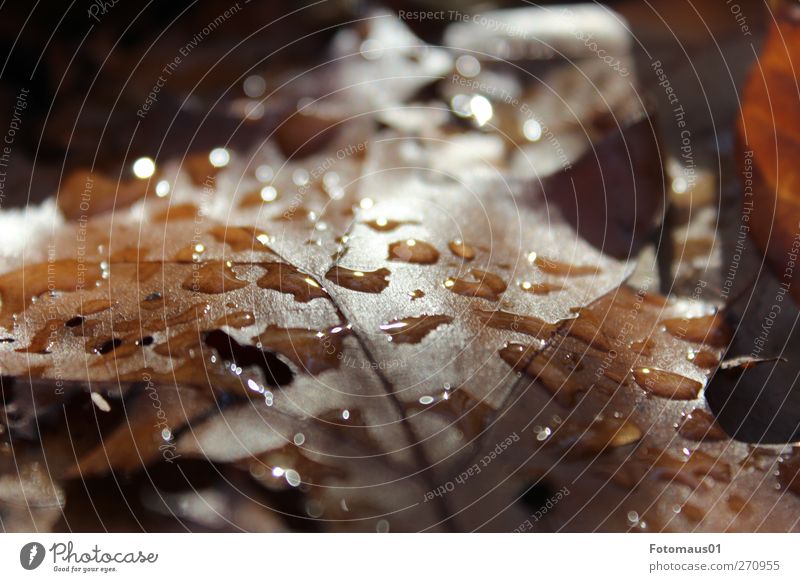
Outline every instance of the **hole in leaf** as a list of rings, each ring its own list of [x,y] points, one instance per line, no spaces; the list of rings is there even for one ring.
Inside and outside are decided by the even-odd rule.
[[[109,353],[114,350],[122,344],[124,341],[118,338],[113,338],[106,341],[100,345],[94,348],[94,351],[99,354],[104,355]]]
[[[244,346],[240,344],[231,336],[220,330],[215,330],[205,334],[204,339],[205,344],[214,349],[224,361],[232,363],[239,367],[244,368],[255,366],[262,370],[266,383],[271,386],[276,387],[286,385],[292,382],[294,375],[290,367],[279,359],[274,353],[262,350],[254,346]]]
[[[772,444],[784,444],[800,439],[800,385],[796,373],[788,362],[770,361],[752,367],[719,369],[707,386],[705,396],[718,424],[728,435],[737,440],[749,443]]]

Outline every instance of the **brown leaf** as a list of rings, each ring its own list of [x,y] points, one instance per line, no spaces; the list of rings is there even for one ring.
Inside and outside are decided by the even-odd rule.
[[[800,143],[797,138],[797,130],[800,125],[800,92],[797,69],[800,58],[800,10],[795,2],[782,2],[776,11],[757,63],[753,67],[744,91],[739,129],[739,135],[743,150],[741,162],[745,184],[743,219],[750,226],[750,233],[767,258],[774,272],[796,300],[800,300],[800,286],[796,285],[796,271],[793,267],[800,239],[800,169]]]
[[[631,95],[589,54],[578,54],[579,69],[546,59],[542,84],[527,79],[522,99],[540,97],[548,81],[561,83],[582,119],[569,119],[552,100],[543,102],[542,131],[551,130],[557,142],[519,144],[502,129],[526,121],[495,96],[489,127],[483,100],[466,112],[451,97],[457,83],[441,84],[457,55],[443,49],[420,50],[421,42],[389,15],[379,14],[359,31],[346,31],[335,41],[338,89],[314,106],[343,121],[330,138],[295,159],[271,141],[254,151],[213,153],[214,165],[159,162],[158,177],[170,185],[123,208],[70,222],[45,205],[14,224],[35,234],[22,253],[3,264],[0,360],[13,385],[2,404],[7,419],[23,411],[26,422],[8,423],[14,450],[43,458],[68,499],[61,527],[90,528],[81,508],[99,506],[98,519],[130,527],[217,529],[225,527],[202,507],[204,498],[237,528],[399,530],[538,530],[792,530],[799,505],[792,471],[773,472],[787,452],[778,447],[753,448],[728,439],[715,424],[702,396],[712,360],[719,362],[730,335],[724,320],[710,305],[669,300],[625,285],[633,266],[604,255],[582,238],[530,179],[571,171],[585,189],[591,185],[577,159],[593,147],[602,161],[623,156],[592,109],[607,102],[612,114],[639,110]],[[383,42],[382,62],[357,53],[365,38]],[[594,71],[615,98],[605,102],[587,71]],[[555,507],[541,524],[530,520],[547,503]],[[169,527],[163,518],[175,505],[184,508]],[[102,491],[125,474],[125,490]],[[535,150],[536,170],[518,164]],[[280,525],[256,508],[280,511]],[[115,493],[137,501],[121,510]],[[143,523],[141,512],[160,517]]]

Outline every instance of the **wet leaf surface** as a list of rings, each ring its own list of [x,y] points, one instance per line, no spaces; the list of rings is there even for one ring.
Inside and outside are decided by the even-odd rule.
[[[75,173],[62,183],[58,199],[11,217],[0,281],[2,396],[0,470],[0,522],[4,530],[220,531],[343,530],[789,531],[797,529],[796,451],[782,446],[757,447],[729,439],[705,403],[704,388],[724,356],[731,332],[717,308],[701,301],[664,298],[627,283],[636,263],[631,253],[654,223],[661,198],[661,168],[643,146],[632,159],[625,138],[653,145],[646,115],[630,82],[569,41],[575,65],[545,55],[536,59],[544,74],[520,77],[482,60],[478,80],[502,78],[519,103],[535,104],[540,140],[521,105],[509,108],[501,97],[475,99],[453,73],[460,51],[426,46],[389,13],[377,13],[362,27],[341,31],[332,41],[333,66],[303,80],[302,89],[316,84],[330,93],[283,117],[284,129],[257,147],[213,149],[191,157],[158,159],[152,175],[130,183],[113,176]],[[596,169],[631,166],[641,171],[645,205],[619,219],[596,213],[589,233],[558,200],[598,198]],[[532,517],[558,491],[565,491],[543,521]],[[471,47],[455,27],[448,44],[463,50]],[[362,52],[365,45],[383,47],[380,59]],[[124,190],[109,207],[109,191]]]

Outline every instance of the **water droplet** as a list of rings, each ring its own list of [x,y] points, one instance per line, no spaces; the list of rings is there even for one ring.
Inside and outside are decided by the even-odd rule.
[[[778,488],[782,487],[792,492],[797,495],[800,495],[800,447],[793,447],[792,452],[788,458],[782,459],[778,467]]]
[[[464,243],[464,241],[460,239],[456,239],[449,242],[448,246],[450,250],[454,255],[467,261],[470,261],[474,259],[476,255],[476,251],[474,247],[468,244]]]
[[[312,277],[300,271],[292,265],[285,263],[265,263],[261,265],[267,272],[257,281],[257,285],[262,288],[292,294],[296,301],[307,302],[317,298],[326,298],[327,294],[318,282]]]
[[[334,190],[338,189],[340,184],[341,179],[338,173],[333,171],[328,171],[323,175],[322,180],[323,188],[329,193]]]
[[[542,135],[542,126],[536,119],[530,119],[525,121],[523,125],[523,134],[525,138],[529,141],[534,142],[538,141]]]
[[[142,179],[150,178],[154,174],[156,169],[155,163],[150,157],[141,157],[134,162],[132,168],[134,174],[137,178]]]
[[[256,179],[260,182],[270,182],[274,177],[274,170],[271,166],[266,164],[258,165],[255,171],[255,175]]]
[[[97,354],[104,355],[114,351],[117,348],[123,343],[123,340],[118,338],[112,338],[107,340],[92,348],[92,351]]]
[[[233,291],[247,286],[249,282],[238,279],[229,262],[213,261],[204,264],[194,270],[187,276],[182,285],[184,289],[198,293],[212,294],[216,294]]]
[[[643,436],[642,430],[632,421],[620,417],[597,417],[587,428],[571,421],[559,428],[557,435],[559,442],[564,450],[571,456],[592,455],[597,455],[608,450],[627,446],[638,442]]]
[[[243,87],[244,93],[251,98],[257,98],[261,96],[266,89],[266,82],[264,78],[259,75],[250,75],[244,80]]]
[[[248,388],[252,391],[263,395],[265,391],[265,388],[252,379],[248,379],[247,384]],[[241,368],[235,367],[233,368],[236,369],[241,370]]]
[[[222,168],[228,165],[230,161],[230,155],[229,151],[225,148],[214,148],[209,154],[209,161],[214,168]]]
[[[478,60],[473,55],[461,55],[456,60],[456,69],[460,75],[466,78],[471,78],[477,76],[481,70],[481,66]]]
[[[96,392],[92,391],[90,397],[92,401],[97,408],[103,412],[110,412],[111,407],[107,400],[100,394]]]
[[[461,117],[467,118],[471,116],[470,101],[469,96],[462,94],[456,94],[451,100],[451,108],[455,114]]]
[[[698,343],[703,343],[714,346],[723,347],[727,345],[729,336],[723,317],[719,313],[711,315],[691,318],[677,318],[667,319],[660,322],[670,334],[682,340]]]
[[[408,294],[412,301],[421,298],[425,296],[425,292],[419,289],[415,289],[417,290],[410,291]]]
[[[355,291],[370,293],[378,293],[384,290],[389,284],[388,278],[390,271],[385,268],[381,268],[374,271],[365,271],[349,269],[337,266],[330,269],[325,275],[326,279],[331,281],[342,287]]]
[[[543,295],[563,290],[565,288],[561,285],[543,282],[539,283],[534,283],[527,281],[522,281],[519,286],[523,291],[537,295]]]
[[[390,220],[384,217],[379,217],[373,220],[367,221],[364,223],[375,231],[382,232],[388,232],[396,229],[400,226],[406,224],[414,224],[407,221],[402,221]]]
[[[555,331],[555,327],[541,319],[532,315],[522,315],[508,311],[499,310],[493,311],[486,311],[482,309],[476,309],[475,314],[484,326],[486,325],[495,329],[499,329],[521,333],[539,338],[543,338],[548,336]]]
[[[389,245],[388,259],[419,264],[433,264],[439,259],[439,252],[433,246],[426,242],[414,239],[406,239],[406,240],[395,242]]]
[[[180,204],[176,205],[172,205],[153,215],[153,219],[157,221],[169,222],[174,221],[191,219],[196,220],[202,215],[200,209],[196,206],[192,204]]]
[[[259,193],[261,200],[265,202],[271,202],[277,199],[278,195],[276,188],[270,185],[271,186],[266,186],[261,189]]]
[[[268,249],[267,243],[270,243],[270,237],[265,232],[253,227],[243,227],[224,225],[219,225],[211,228],[209,232],[217,241],[229,245],[233,250],[238,252],[245,251],[255,251]]]
[[[206,249],[204,245],[200,243],[197,243],[184,248],[178,251],[175,255],[174,260],[181,262],[191,262],[198,263],[202,261],[202,256]]]
[[[434,402],[434,398],[432,396],[426,395],[419,398],[419,400],[420,404],[425,405],[429,405],[433,403]]]
[[[687,359],[699,367],[705,369],[712,369],[717,367],[720,362],[719,357],[714,353],[708,350],[701,350],[689,349],[687,353]]]
[[[543,272],[547,274],[566,277],[594,275],[600,271],[597,267],[585,265],[575,265],[557,261],[538,256],[534,253],[530,253],[528,259],[533,263]],[[531,255],[533,255],[533,260],[531,261]]]
[[[452,317],[444,315],[429,315],[431,316],[410,317],[391,321],[387,323],[380,325],[381,330],[390,335],[390,340],[399,343],[418,343],[431,332],[440,326],[452,322]]]
[[[476,124],[480,127],[482,127],[488,123],[492,118],[494,114],[493,108],[491,102],[485,97],[481,95],[474,95],[470,100],[469,104],[472,115],[474,117]]]
[[[636,353],[643,356],[648,356],[652,355],[654,348],[655,350],[656,345],[655,341],[651,338],[647,338],[643,340],[637,340],[630,343],[630,349]]]
[[[294,435],[293,442],[297,447],[302,446],[305,442],[305,437],[303,433],[298,433]]]
[[[238,311],[233,313],[227,313],[220,317],[215,322],[215,326],[226,326],[239,329],[252,325],[256,322],[254,314],[249,311]]]
[[[478,269],[471,269],[470,274],[474,281],[470,281],[462,278],[448,278],[443,284],[446,289],[458,294],[469,297],[477,297],[493,301],[498,301],[507,288],[505,281],[497,275]]]
[[[155,191],[157,196],[162,198],[167,196],[171,192],[171,187],[170,183],[166,180],[160,180],[156,185]]]
[[[649,392],[658,396],[678,400],[691,400],[696,399],[703,387],[701,383],[678,374],[651,367],[640,367],[633,370],[634,378],[639,386]]]
[[[330,198],[334,200],[340,200],[345,197],[345,192],[344,188],[340,187],[333,188],[327,189],[326,190]]]
[[[310,176],[308,171],[302,168],[298,168],[293,171],[292,176],[292,181],[295,185],[300,187],[308,185],[310,181]]]
[[[682,176],[678,176],[673,179],[671,186],[673,191],[677,194],[683,194],[687,192],[689,184],[686,178]]]
[[[697,441],[711,441],[724,440],[728,438],[726,434],[716,422],[712,414],[706,410],[699,408],[695,408],[687,415],[684,420],[678,427],[678,433],[685,438]]]
[[[293,487],[298,487],[301,483],[301,478],[298,472],[293,469],[290,469],[285,472],[285,478],[288,484]]]
[[[248,101],[243,104],[243,114],[244,118],[251,120],[256,120],[262,118],[265,112],[265,108],[263,103],[252,101]]]

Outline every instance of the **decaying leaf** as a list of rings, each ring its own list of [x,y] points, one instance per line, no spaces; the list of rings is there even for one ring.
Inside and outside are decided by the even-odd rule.
[[[0,516],[4,529],[379,530],[795,530],[798,512],[796,451],[734,443],[716,424],[703,398],[705,384],[722,359],[730,332],[715,307],[696,301],[671,300],[626,285],[633,267],[585,241],[549,199],[571,195],[573,184],[589,197],[594,172],[579,160],[589,150],[600,161],[626,159],[624,135],[645,117],[628,80],[598,69],[595,54],[576,54],[577,66],[543,56],[541,79],[515,76],[483,62],[478,80],[502,78],[519,105],[463,88],[454,50],[428,48],[389,14],[379,13],[358,29],[342,31],[333,42],[336,70],[319,73],[327,92],[286,120],[287,127],[319,128],[301,142],[279,143],[280,128],[259,147],[241,153],[221,146],[204,157],[158,161],[155,170],[107,212],[108,181],[84,173],[63,182],[58,198],[9,221],[9,246],[0,277],[0,310],[4,448],[0,450]],[[538,139],[523,116],[551,83],[575,86],[558,93],[581,116],[572,118],[544,99]],[[380,58],[351,49],[382,46]],[[607,128],[608,117],[630,120],[636,122]]]

